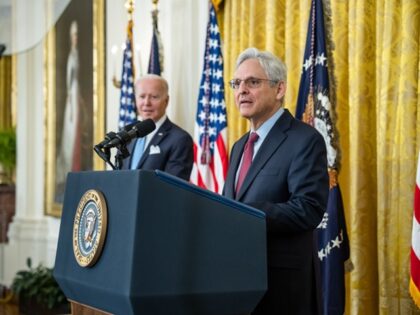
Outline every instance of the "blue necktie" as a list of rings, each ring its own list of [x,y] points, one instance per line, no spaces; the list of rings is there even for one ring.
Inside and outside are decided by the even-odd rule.
[[[130,169],[132,170],[137,169],[137,167],[143,154],[145,142],[145,137],[141,138],[138,138],[136,142],[134,151],[132,157],[131,161],[131,165]]]

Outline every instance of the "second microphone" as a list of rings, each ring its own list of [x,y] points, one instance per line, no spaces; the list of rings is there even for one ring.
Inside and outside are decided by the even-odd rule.
[[[133,139],[146,136],[153,131],[156,127],[154,121],[151,119],[145,119],[147,120],[136,122],[130,130],[123,130],[119,132],[115,135],[115,138],[110,141],[106,144],[104,146],[105,149],[119,146],[126,145]]]

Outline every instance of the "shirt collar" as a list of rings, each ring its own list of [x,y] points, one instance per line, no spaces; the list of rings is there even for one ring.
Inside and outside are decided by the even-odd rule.
[[[165,113],[159,120],[155,122],[155,126],[156,126],[154,130],[146,136],[145,141],[145,148],[147,147],[153,137],[163,124],[167,118],[167,116]]]
[[[282,107],[276,112],[266,121],[256,130],[251,130],[251,132],[255,132],[258,134],[259,138],[260,141],[257,142],[262,143],[275,123],[280,117],[283,113],[284,112],[284,108]]]

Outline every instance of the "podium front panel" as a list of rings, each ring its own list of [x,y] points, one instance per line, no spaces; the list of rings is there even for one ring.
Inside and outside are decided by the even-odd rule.
[[[159,171],[154,172],[140,170],[69,173],[54,274],[66,295],[74,301],[116,314],[237,314],[250,312],[256,305],[266,290],[266,237],[264,213],[194,186],[184,181]],[[72,246],[73,220],[80,199],[89,188],[101,191],[105,197],[108,209],[108,222],[107,233],[101,256],[93,267],[80,267],[73,254]]]

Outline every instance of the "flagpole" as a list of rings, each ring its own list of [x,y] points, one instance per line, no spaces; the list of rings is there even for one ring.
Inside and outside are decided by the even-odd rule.
[[[152,38],[150,54],[149,59],[149,63],[147,72],[154,74],[161,75],[164,69],[163,46],[158,26],[158,12],[159,14],[158,5],[159,0],[152,0],[153,8],[151,12],[152,20]]]
[[[124,5],[127,11],[128,15],[128,32],[132,32],[133,20],[133,14],[135,7],[135,0],[127,0]],[[120,89],[121,87],[121,80],[118,80],[115,73],[114,72],[112,79],[113,84],[116,88]]]
[[[133,45],[133,25],[134,27],[133,18],[133,14],[135,7],[135,0],[127,0],[125,4],[125,6],[127,10],[128,15],[128,19],[127,34],[128,32],[130,39],[131,37],[131,47],[133,55],[133,60],[134,60],[134,55],[135,51]],[[133,66],[132,70],[133,78],[135,78],[135,65],[134,61],[133,62]],[[139,65],[140,69],[141,67],[141,62]],[[140,51],[139,54],[140,56]]]
[[[127,0],[125,4],[126,10],[127,8],[128,16],[129,21],[133,21],[133,14],[135,6],[135,0]]]
[[[154,29],[156,27],[157,29],[157,24],[158,8],[158,4],[159,0],[152,0],[153,5],[152,16]]]
[[[159,13],[158,8],[158,4],[159,0],[152,0],[153,6],[152,14],[153,24],[154,27],[157,27],[157,21],[158,11]]]
[[[157,10],[158,2],[160,1],[156,0],[152,0],[152,2],[154,6],[154,10]]]
[[[127,10],[128,18],[126,39],[123,51],[122,70],[120,81],[115,80],[119,83],[120,89],[120,95],[119,126],[120,130],[125,126],[137,120],[137,112],[135,104],[134,84],[135,80],[134,49],[133,51],[133,24],[134,0],[129,0],[124,4]]]

